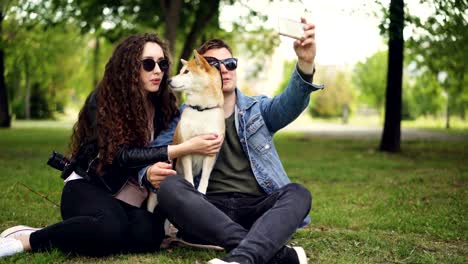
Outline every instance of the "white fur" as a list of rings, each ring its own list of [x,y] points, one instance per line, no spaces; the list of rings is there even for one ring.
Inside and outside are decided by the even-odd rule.
[[[196,136],[204,134],[213,134],[224,135],[225,130],[224,117],[224,112],[222,108],[217,108],[201,111],[187,107],[182,114],[180,124],[179,122],[182,141],[185,141]],[[201,172],[202,172],[200,182],[198,189],[201,193],[206,193],[210,174],[216,160],[215,156],[187,155],[179,158],[176,168],[178,174],[183,174],[186,180],[193,184],[193,177]]]

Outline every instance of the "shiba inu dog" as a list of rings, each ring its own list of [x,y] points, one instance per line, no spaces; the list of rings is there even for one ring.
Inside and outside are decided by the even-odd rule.
[[[185,92],[186,96],[186,107],[182,113],[174,135],[173,144],[179,144],[196,136],[204,134],[216,134],[223,137],[225,133],[225,123],[223,106],[224,100],[222,89],[222,78],[220,72],[213,66],[208,63],[203,56],[194,51],[194,58],[188,61],[181,60],[184,65],[180,73],[169,80],[168,84],[174,91]],[[176,170],[179,175],[184,175],[185,179],[194,185],[194,176],[201,174],[200,181],[197,190],[205,195],[207,189],[210,175],[216,160],[216,156],[206,156],[194,154],[179,157],[176,164]],[[153,192],[148,199],[148,210],[152,211],[156,205],[156,198]]]

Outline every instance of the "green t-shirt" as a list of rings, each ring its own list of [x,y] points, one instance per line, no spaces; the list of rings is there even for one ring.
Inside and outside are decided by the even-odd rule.
[[[240,144],[235,126],[234,114],[233,114],[225,120],[226,129],[225,134],[225,138],[214,167],[210,177],[207,193],[223,193],[232,192],[245,193],[259,196],[265,194],[257,182],[251,168],[250,163]]]

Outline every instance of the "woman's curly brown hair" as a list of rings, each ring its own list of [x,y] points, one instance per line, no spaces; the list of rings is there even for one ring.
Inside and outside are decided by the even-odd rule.
[[[171,63],[169,51],[166,44],[156,34],[138,34],[126,38],[115,49],[105,68],[103,79],[96,88],[97,112],[97,129],[96,133],[99,158],[98,173],[102,173],[103,167],[111,163],[116,153],[122,146],[133,147],[147,147],[151,137],[151,132],[147,125],[152,121],[145,110],[145,100],[151,102],[155,108],[155,119],[160,120],[155,125],[154,130],[160,131],[168,127],[171,120],[178,112],[176,98],[172,91],[167,87],[169,68],[165,73],[157,92],[147,95],[143,94],[143,83],[140,76],[140,72],[142,68],[141,59],[144,47],[147,42],[153,42],[161,46],[165,58]],[[92,135],[89,127],[89,110],[86,106],[89,98],[80,112],[78,120],[74,127],[71,143],[71,157],[77,155],[80,147],[87,142]]]

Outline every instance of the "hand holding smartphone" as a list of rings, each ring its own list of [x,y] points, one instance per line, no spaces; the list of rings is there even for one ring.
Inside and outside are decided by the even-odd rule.
[[[290,37],[296,39],[300,39],[303,37],[304,33],[304,24],[293,20],[279,17],[278,22],[278,30],[279,34],[285,36]]]

